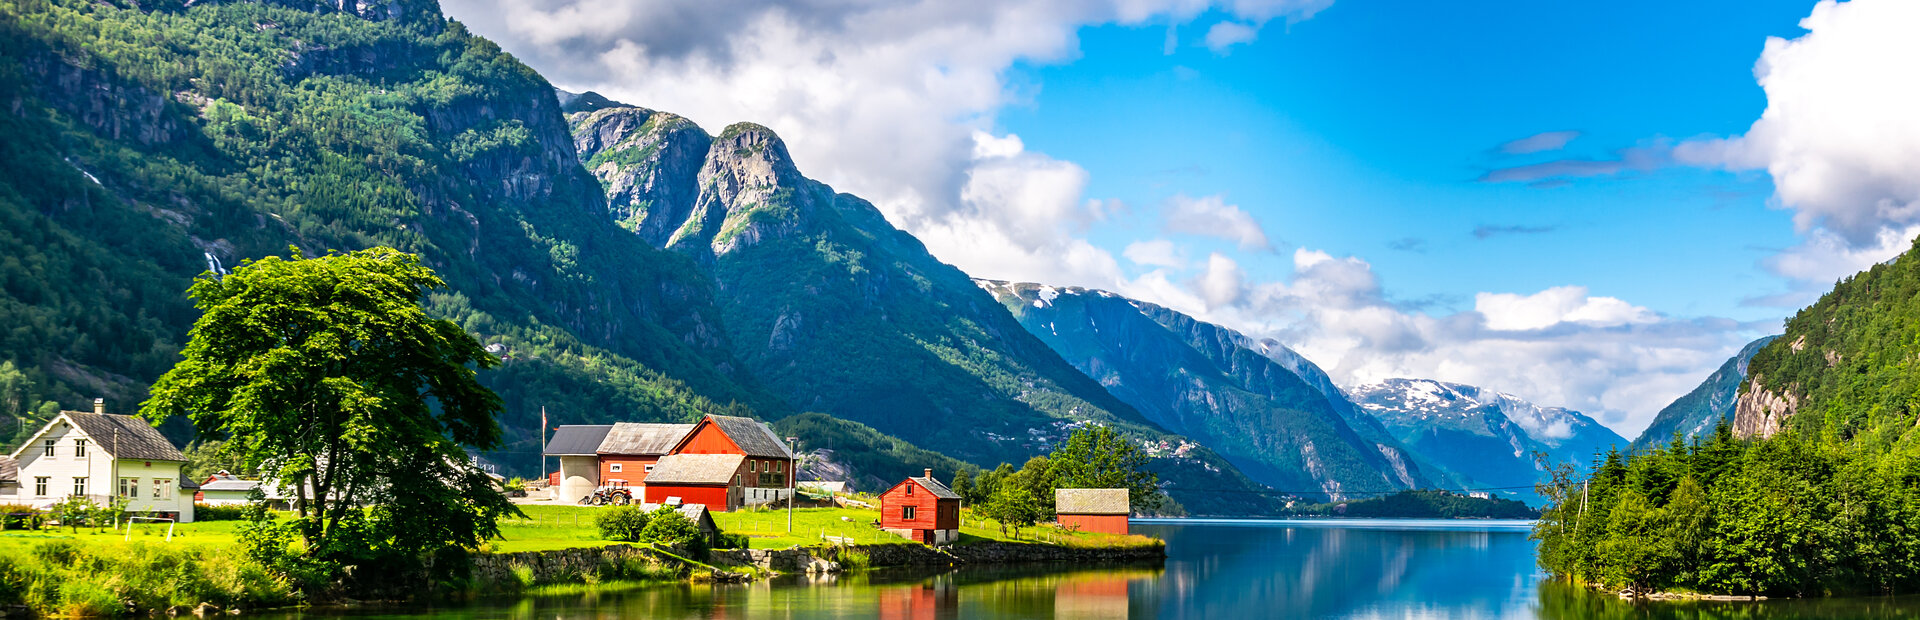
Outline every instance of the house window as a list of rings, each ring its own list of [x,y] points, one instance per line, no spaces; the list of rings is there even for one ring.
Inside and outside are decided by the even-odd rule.
[[[50,477],[35,477],[35,496],[44,497],[48,496],[48,489],[50,482]]]
[[[750,471],[756,473],[760,471],[760,461],[750,461]]]
[[[734,482],[736,486],[740,485],[742,481],[742,477],[740,474],[736,474]]]
[[[911,484],[906,485],[906,495],[910,496],[914,494],[915,485]]]
[[[138,497],[138,492],[139,478],[119,478],[118,496],[131,499]]]
[[[784,473],[785,469],[784,466],[786,462],[780,461],[775,461],[775,471],[778,473]]]
[[[914,520],[916,517],[916,510],[914,506],[907,506],[903,508],[903,519],[908,520]]]
[[[75,458],[82,458],[86,456],[87,439],[76,439],[74,453]]]
[[[73,495],[78,496],[86,496],[86,487],[87,477],[73,477]]]
[[[155,478],[153,481],[153,493],[152,498],[158,500],[171,499],[171,486],[165,479]]]
[[[612,473],[621,473],[623,470],[623,464],[618,463],[614,463],[609,465],[609,471]]]
[[[653,464],[647,464],[644,466],[644,470],[646,473],[650,473],[654,471],[655,465]]]
[[[50,457],[55,456],[55,453],[57,440],[50,439],[45,440],[43,456]]]

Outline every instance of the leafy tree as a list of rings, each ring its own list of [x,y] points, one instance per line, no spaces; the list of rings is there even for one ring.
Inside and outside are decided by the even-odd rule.
[[[621,505],[602,509],[595,519],[595,524],[601,539],[631,542],[638,542],[643,539],[643,533],[649,524],[650,515],[635,505]]]
[[[1162,495],[1158,487],[1158,476],[1146,468],[1149,459],[1141,448],[1120,435],[1111,426],[1093,425],[1077,429],[1050,455],[1052,486],[1062,488],[1124,488],[1129,490],[1130,502],[1135,509],[1155,509],[1161,504]]]
[[[971,497],[975,487],[973,480],[975,468],[968,466],[963,466],[956,471],[949,487],[955,494],[961,497],[963,502],[971,504]]]
[[[244,264],[225,277],[203,275],[188,290],[203,314],[194,327],[181,361],[155,384],[141,414],[154,420],[186,415],[203,438],[226,438],[218,453],[233,456],[297,495],[298,529],[310,553],[323,558],[343,558],[383,548],[405,556],[444,546],[472,547],[497,534],[496,517],[514,510],[462,448],[491,449],[500,442],[499,398],[477,382],[474,367],[487,368],[498,362],[452,321],[430,319],[418,304],[425,291],[444,287],[443,282],[412,255],[384,248],[313,258],[268,258]]]
[[[1043,501],[1030,486],[1021,484],[1005,484],[998,487],[984,504],[975,509],[978,514],[998,522],[1002,535],[1006,535],[1011,527],[1014,538],[1018,539],[1021,528],[1035,525],[1045,516],[1051,497]]]
[[[641,540],[673,546],[686,549],[697,556],[703,556],[708,548],[708,540],[697,524],[673,507],[661,506],[649,516],[641,533]]]
[[[95,507],[92,501],[83,496],[70,496],[54,505],[49,509],[50,518],[59,521],[61,525],[68,526],[71,531],[77,531],[81,524],[91,518]]]

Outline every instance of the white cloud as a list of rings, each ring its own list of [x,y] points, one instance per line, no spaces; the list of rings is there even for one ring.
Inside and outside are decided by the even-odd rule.
[[[584,0],[443,0],[446,11],[570,91],[593,90],[617,100],[683,114],[712,131],[738,121],[756,121],[780,133],[804,173],[874,202],[895,225],[926,240],[937,256],[976,275],[1029,279],[1059,272],[1050,252],[1092,246],[1065,234],[1088,212],[1097,221],[1115,205],[1066,199],[1050,192],[1071,187],[1079,167],[1026,149],[1010,136],[979,138],[993,129],[996,111],[1022,97],[1004,78],[1016,63],[1044,64],[1071,60],[1079,54],[1078,29],[1095,24],[1187,23],[1213,7],[1241,21],[1300,20],[1326,7],[1331,0],[988,0],[960,3],[939,0],[812,0],[778,3],[720,0],[697,3],[649,2],[588,3]],[[1022,267],[1000,252],[1008,250],[1040,259]],[[980,240],[953,237],[962,231],[991,235]],[[1075,281],[1090,281],[1105,274],[1076,274]],[[1058,217],[1072,220],[1055,227],[1045,223]],[[1034,165],[1030,175],[1013,170]]]
[[[1172,241],[1161,239],[1132,242],[1123,249],[1123,256],[1134,263],[1142,266],[1178,268],[1185,267],[1186,262]]]
[[[1475,310],[1483,316],[1489,329],[1507,331],[1542,329],[1562,323],[1574,323],[1602,327],[1658,321],[1658,317],[1651,311],[1611,297],[1590,297],[1585,287],[1563,286],[1548,289],[1531,295],[1521,295],[1509,293],[1478,293],[1475,298]]]
[[[1675,149],[1679,161],[1738,170],[1765,169],[1774,181],[1776,203],[1794,211],[1796,226],[1806,237],[1802,244],[1768,260],[1769,269],[1784,277],[1799,279],[1793,292],[1779,298],[1804,299],[1812,289],[1824,290],[1834,279],[1904,251],[1920,223],[1920,126],[1920,80],[1913,79],[1920,67],[1920,3],[1904,0],[1855,0],[1843,3],[1821,1],[1799,25],[1810,31],[1795,39],[1769,38],[1753,73],[1769,99],[1767,108],[1742,137],[1688,141]]]
[[[1257,39],[1258,30],[1255,26],[1231,21],[1222,21],[1210,27],[1204,38],[1205,45],[1216,54],[1226,54],[1232,46],[1251,42]]]
[[[1239,301],[1244,293],[1245,283],[1244,274],[1235,261],[1219,253],[1214,253],[1209,256],[1205,269],[1196,279],[1194,284],[1209,307],[1222,307]]]
[[[1166,202],[1165,227],[1167,231],[1214,237],[1234,242],[1243,250],[1271,250],[1271,242],[1258,222],[1249,214],[1236,205],[1226,204],[1222,196],[1217,195],[1195,198],[1177,194]]]

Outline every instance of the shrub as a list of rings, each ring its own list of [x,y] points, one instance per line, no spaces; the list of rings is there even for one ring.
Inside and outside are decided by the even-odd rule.
[[[46,515],[31,505],[19,504],[0,504],[0,530],[11,529],[38,529],[43,523]]]
[[[698,559],[703,556],[707,550],[707,537],[694,522],[671,507],[663,506],[653,513],[641,536],[642,540],[664,544],[685,549]]]
[[[194,517],[195,521],[219,521],[242,520],[246,518],[247,512],[247,506],[233,504],[213,505],[196,503]]]
[[[650,516],[634,505],[607,507],[595,518],[596,526],[602,539],[632,542],[637,542],[643,539],[643,532],[649,527]]]
[[[720,549],[744,549],[749,548],[751,538],[744,534],[720,533],[717,537],[715,548]]]
[[[841,552],[838,557],[838,561],[844,570],[854,570],[871,568],[871,558],[868,552],[855,549],[846,549]]]

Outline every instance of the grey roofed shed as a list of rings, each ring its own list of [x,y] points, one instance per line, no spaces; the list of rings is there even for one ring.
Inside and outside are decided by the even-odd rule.
[[[1092,515],[1126,515],[1130,513],[1129,493],[1127,489],[1076,489],[1062,488],[1056,490],[1056,513],[1063,514]]]
[[[694,428],[693,424],[635,423],[619,423],[614,425],[599,445],[596,453],[618,455],[665,455]]]
[[[0,455],[0,483],[7,482],[18,482],[18,463],[11,457]]]
[[[650,485],[657,484],[730,484],[734,476],[746,459],[746,455],[732,454],[674,454],[660,458],[652,472],[647,475],[645,482]]]
[[[765,424],[761,421],[745,417],[710,415],[710,419],[749,456],[764,458],[791,459],[795,457],[783,441]]]
[[[155,428],[142,419],[124,415],[87,413],[66,411],[61,414],[72,420],[78,428],[92,439],[92,445],[119,459],[173,461],[186,462],[185,455]]]
[[[548,441],[544,451],[545,456],[588,456],[595,455],[604,439],[614,425],[564,425],[559,427]]]

